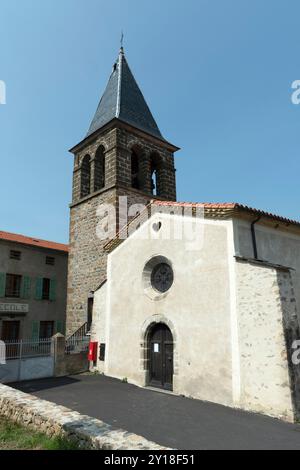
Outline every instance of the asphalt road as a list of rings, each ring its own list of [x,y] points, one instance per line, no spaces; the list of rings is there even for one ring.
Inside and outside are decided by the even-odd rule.
[[[300,425],[288,424],[278,420],[259,415],[244,412],[213,404],[145,389],[121,382],[115,379],[97,375],[79,375],[71,377],[44,379],[13,384],[15,388],[59,404],[64,405],[72,409],[99,419],[116,427],[124,429],[166,446],[183,450],[228,449],[300,449]]]

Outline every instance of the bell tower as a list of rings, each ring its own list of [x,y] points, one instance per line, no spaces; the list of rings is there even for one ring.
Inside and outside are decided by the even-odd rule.
[[[107,85],[85,138],[69,151],[74,154],[73,188],[70,209],[70,246],[68,276],[67,321],[67,335],[72,334],[88,320],[88,309],[91,304],[93,293],[106,278],[106,254],[103,248],[108,240],[103,241],[97,237],[96,228],[99,221],[97,210],[102,204],[113,204],[116,209],[116,221],[117,231],[121,228],[118,217],[120,196],[126,196],[128,207],[134,204],[148,204],[152,198],[176,201],[176,187],[174,161],[174,153],[179,149],[164,139],[157,125],[129,67],[122,46],[117,59],[114,65]]]

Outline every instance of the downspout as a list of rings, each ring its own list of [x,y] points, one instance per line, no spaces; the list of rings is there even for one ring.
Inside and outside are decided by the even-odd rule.
[[[251,231],[252,243],[253,249],[254,259],[258,260],[257,239],[256,241],[256,239],[255,224],[261,219],[261,215],[254,220],[252,221],[251,226]]]

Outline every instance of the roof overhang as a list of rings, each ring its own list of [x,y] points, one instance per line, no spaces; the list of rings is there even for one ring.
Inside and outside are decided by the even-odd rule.
[[[254,219],[260,224],[268,226],[274,229],[293,232],[300,236],[300,222],[286,218],[260,210],[255,209],[238,203],[199,203],[177,202],[156,200],[152,200],[150,204],[146,208],[126,225],[120,231],[115,237],[107,242],[104,246],[104,250],[109,253],[113,251],[118,246],[126,239],[126,235],[131,224],[136,223],[137,219],[140,225],[149,219],[153,213],[152,206],[161,207],[170,207],[170,214],[172,214],[172,208],[177,207],[182,208],[186,207],[191,209],[191,213],[196,216],[198,208],[204,209],[204,217],[217,220],[237,218],[253,222]]]
[[[150,142],[162,146],[171,152],[175,152],[181,149],[180,148],[172,144],[164,139],[160,139],[157,137],[150,134],[143,130],[133,126],[125,122],[118,118],[114,118],[108,123],[90,135],[86,137],[81,141],[69,150],[69,152],[75,154],[82,150],[86,146],[93,142],[98,136],[106,132],[115,127],[127,130],[132,133],[139,137],[144,138]]]

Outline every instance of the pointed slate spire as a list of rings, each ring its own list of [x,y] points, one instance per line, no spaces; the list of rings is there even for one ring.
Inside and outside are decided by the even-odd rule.
[[[160,139],[163,139],[159,129],[154,119],[142,93],[138,86],[126,60],[123,47],[121,47],[117,61],[114,66],[105,91],[100,101],[94,117],[90,126],[87,136],[95,132],[115,118],[121,119],[120,120],[148,133]]]

